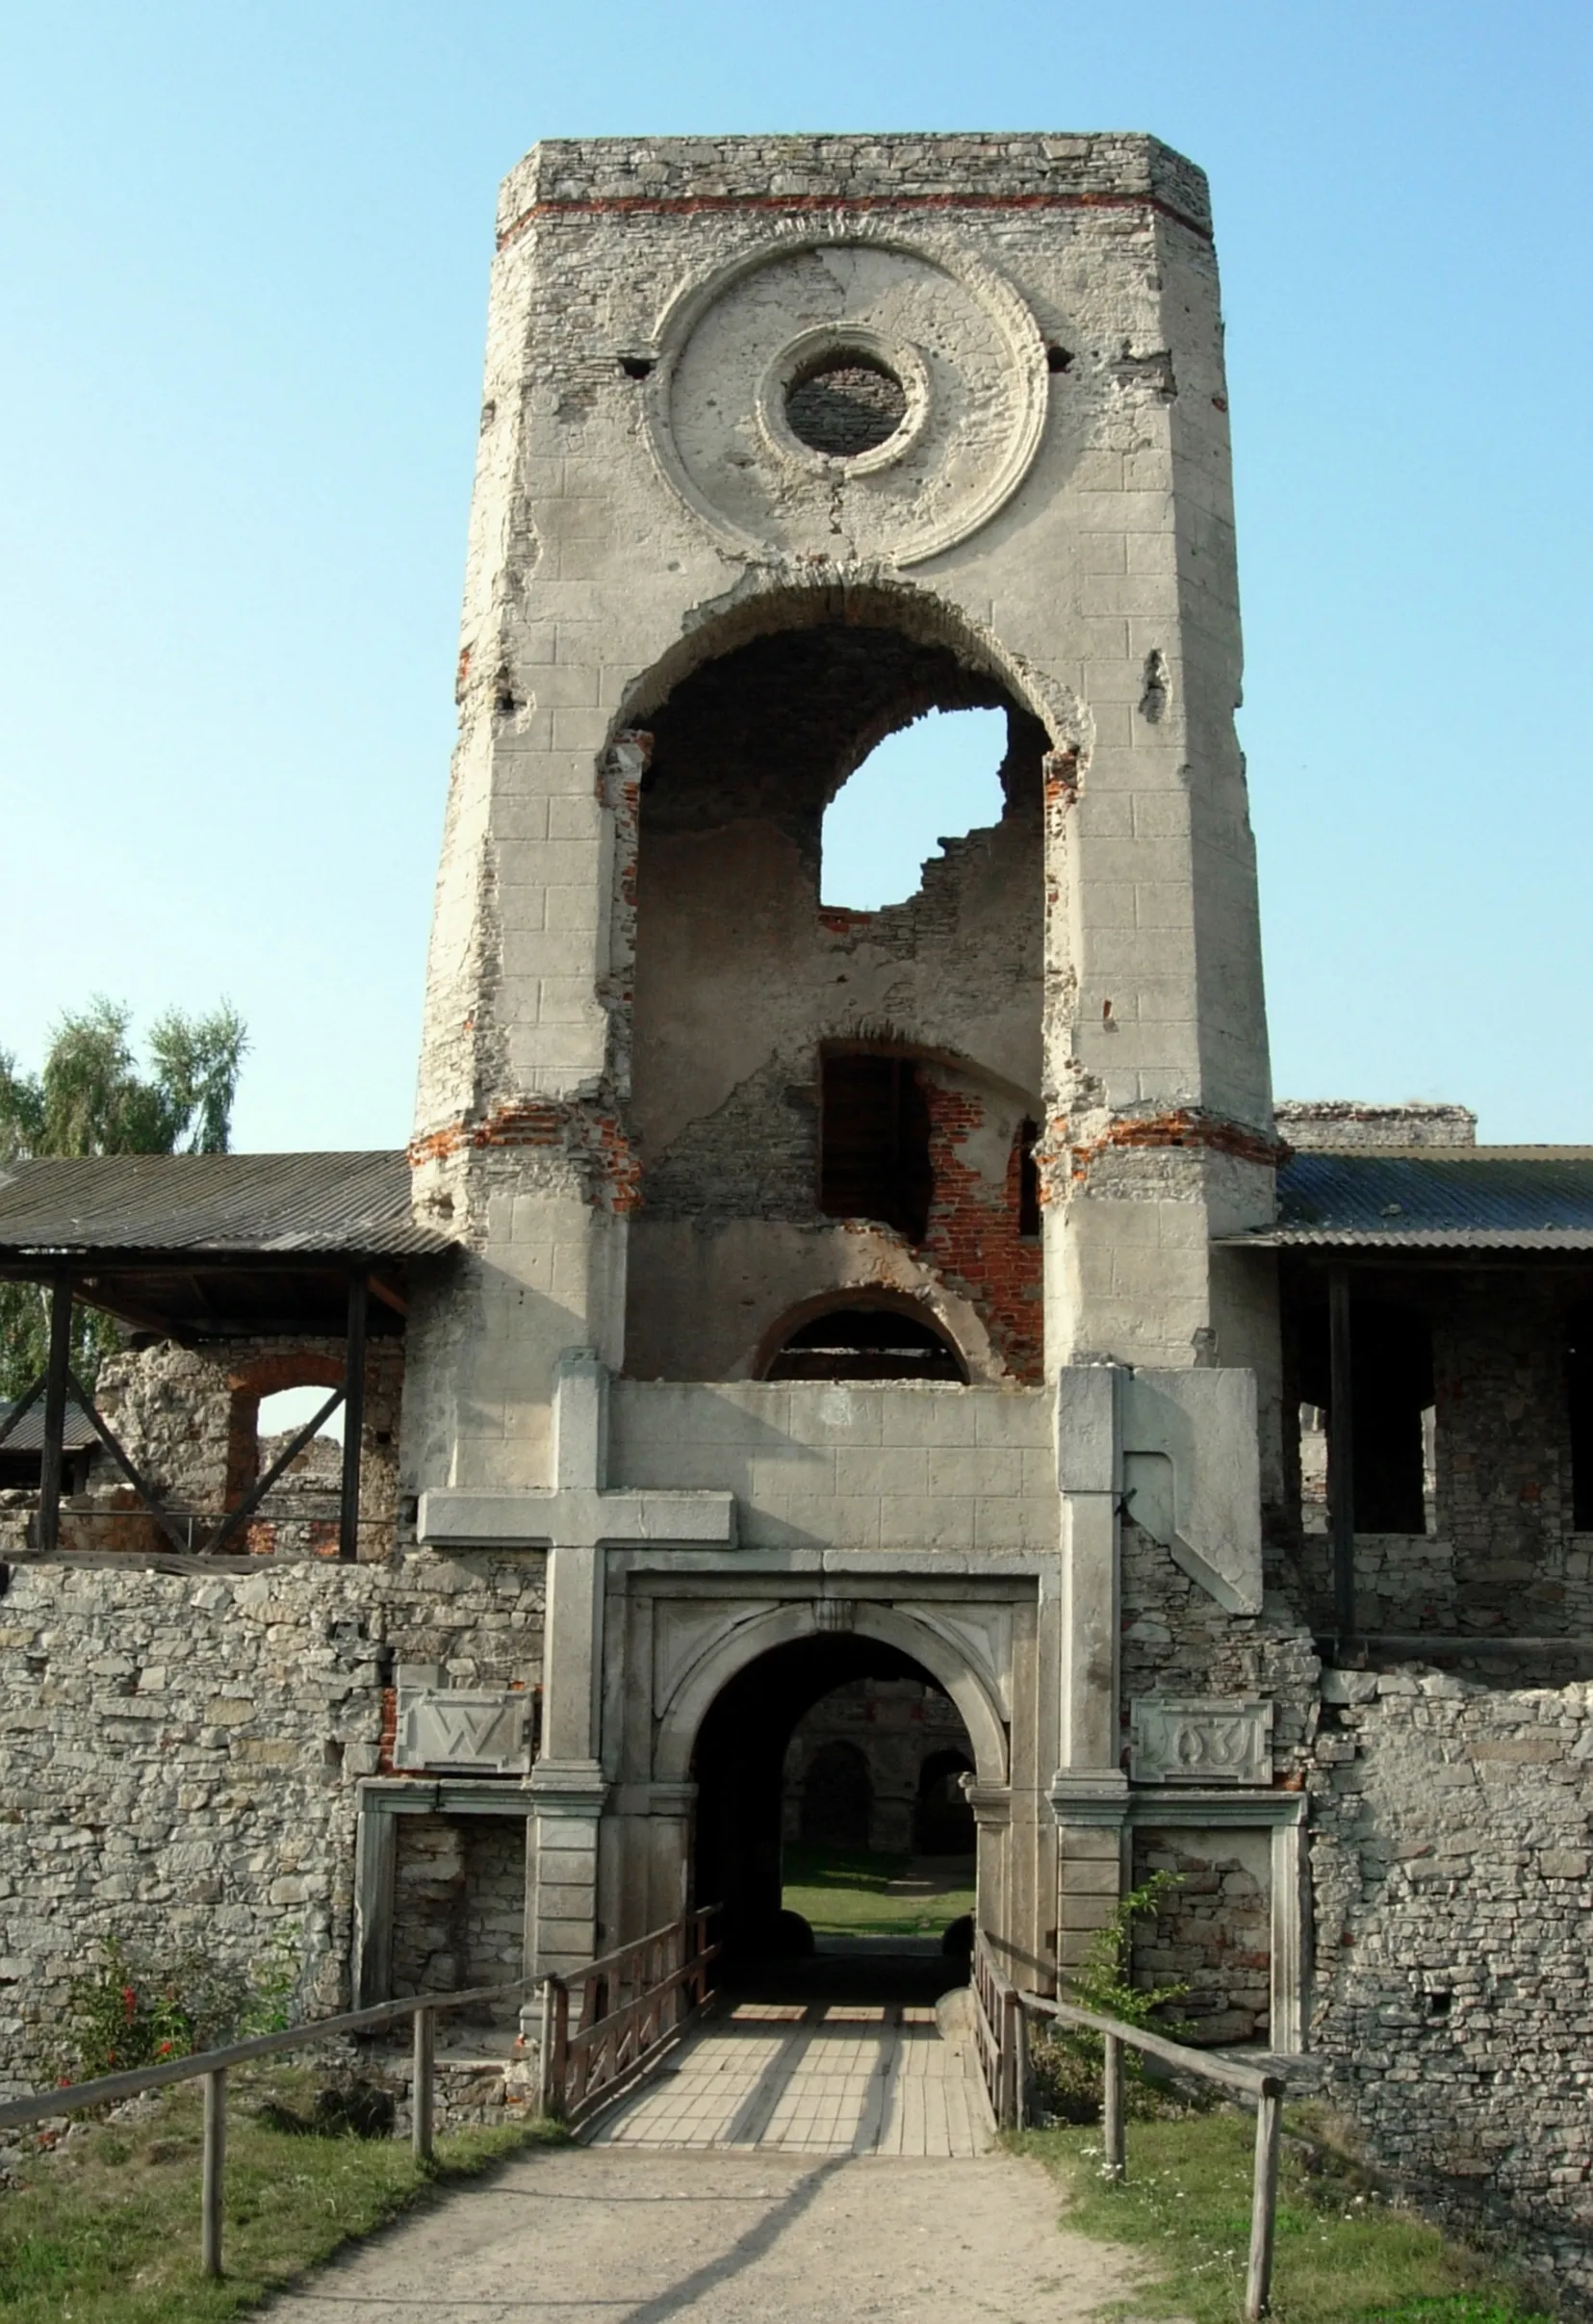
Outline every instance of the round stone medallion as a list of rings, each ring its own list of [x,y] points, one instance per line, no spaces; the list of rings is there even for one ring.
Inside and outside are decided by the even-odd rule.
[[[940,554],[982,526],[1020,484],[1037,452],[1046,409],[1047,371],[1043,341],[1027,308],[1008,284],[981,266],[881,240],[854,238],[767,247],[682,296],[664,318],[649,406],[654,451],[670,484],[719,535],[743,550],[908,565]]]

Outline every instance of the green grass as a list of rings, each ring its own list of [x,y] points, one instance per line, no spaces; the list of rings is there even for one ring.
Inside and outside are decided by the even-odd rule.
[[[439,2140],[431,2170],[416,2167],[407,2141],[295,2136],[265,2129],[255,2114],[268,2095],[302,2111],[315,2083],[309,2073],[267,2069],[250,2078],[235,2071],[229,2092],[222,2280],[207,2282],[199,2267],[200,2103],[195,2086],[179,2086],[137,2123],[97,2123],[24,2167],[22,2187],[0,2193],[0,2319],[9,2324],[206,2324],[237,2313],[438,2189],[459,2184],[530,2143],[562,2135],[544,2124],[471,2130]]]
[[[973,1883],[946,1885],[938,1872],[929,1875],[909,1857],[788,1845],[784,1851],[784,1906],[807,1919],[817,1934],[938,1936],[951,1921],[974,1910]]]
[[[1241,2315],[1248,2239],[1253,2120],[1226,2110],[1191,2119],[1130,2124],[1127,2182],[1117,2185],[1100,2176],[1100,2131],[1069,2128],[1027,2133],[1016,2143],[1061,2171],[1071,2195],[1063,2225],[1092,2237],[1135,2247],[1149,2260],[1151,2273],[1126,2305],[1137,2315],[1189,2319],[1189,2324],[1235,2324]],[[1281,2178],[1272,2312],[1276,2324],[1550,2324],[1521,2302],[1496,2270],[1414,2215],[1358,2191],[1352,2163],[1308,2171],[1300,2155],[1286,2146]]]

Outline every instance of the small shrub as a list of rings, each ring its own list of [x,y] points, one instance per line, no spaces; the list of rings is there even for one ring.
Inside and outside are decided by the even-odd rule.
[[[1132,1934],[1136,1922],[1157,1914],[1167,1895],[1180,1885],[1180,1874],[1160,1871],[1120,1900],[1110,1923],[1099,1931],[1082,1967],[1064,1980],[1064,1998],[1081,2007],[1136,2027],[1144,2027],[1188,1989],[1182,1984],[1144,1987],[1131,1981]],[[1086,2030],[1056,2024],[1030,2045],[1034,2092],[1041,2114],[1070,2124],[1093,2124],[1100,2118],[1103,2050],[1101,2038]],[[1125,2104],[1130,2114],[1143,2117],[1182,2113],[1205,2105],[1204,2094],[1188,2097],[1149,2083],[1139,2053],[1128,2051],[1125,2057]],[[1162,2021],[1167,2030],[1176,2035],[1181,2027]]]
[[[193,1949],[162,1965],[115,1937],[103,1941],[99,1965],[73,1981],[68,1989],[59,2055],[62,2079],[68,2082],[132,2070],[286,2027],[291,2021],[290,2000],[297,1978],[292,1960],[297,1939],[284,1934],[252,1973],[223,1970]]]

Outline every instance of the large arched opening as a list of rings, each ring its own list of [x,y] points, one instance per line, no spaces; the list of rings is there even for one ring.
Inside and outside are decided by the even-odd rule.
[[[919,592],[800,593],[737,609],[658,666],[627,706],[627,724],[648,737],[636,823],[629,1126],[641,1171],[628,1255],[627,1370],[645,1378],[708,1380],[751,1377],[772,1324],[802,1303],[857,1287],[968,1305],[979,1315],[977,1378],[1033,1381],[1041,1375],[1039,1224],[1023,1175],[1041,1104],[1043,955],[1043,795],[1052,733],[990,648]],[[820,877],[825,817],[837,795],[887,736],[907,741],[929,713],[977,712],[995,735],[984,821],[953,831],[924,862],[916,892],[873,910],[828,904]],[[912,792],[911,756],[898,779]]]
[[[876,1619],[792,1636],[788,1618],[770,1626],[771,1643],[724,1675],[698,1720],[689,1767],[697,1788],[690,1885],[697,1901],[722,1904],[729,1976],[766,1989],[920,1993],[962,1979],[978,1879],[973,1819],[957,1777],[985,1769],[1005,1740],[975,1681],[960,1673],[954,1697],[943,1677],[908,1648],[913,1624],[881,1609]],[[929,1796],[939,1812],[924,1817]]]

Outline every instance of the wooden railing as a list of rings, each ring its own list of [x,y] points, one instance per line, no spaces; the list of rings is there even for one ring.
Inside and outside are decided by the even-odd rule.
[[[196,2079],[204,2082],[201,2179],[201,2252],[206,2276],[221,2275],[227,2077],[237,2065],[412,2020],[412,2149],[418,2162],[430,2159],[435,2142],[435,2018],[445,2012],[512,2000],[543,1986],[542,2109],[573,2123],[591,2110],[601,2095],[617,2096],[619,2082],[637,2080],[708,1998],[707,1972],[720,1948],[706,1941],[707,1911],[703,1910],[565,1977],[531,1977],[448,1993],[427,1993],[308,2022],[222,2048],[0,2103],[0,2130],[23,2127]],[[575,2034],[568,2031],[571,1988],[584,1984],[586,1998]],[[551,2034],[561,2061],[556,2076],[549,2075]],[[650,1962],[658,1972],[650,1985],[645,1978]]]
[[[1247,2324],[1268,2314],[1275,2234],[1283,2082],[1280,2078],[1063,2001],[1023,1990],[1015,1996],[1020,2010],[1099,2035],[1103,2049],[1102,2128],[1106,2173],[1121,2181],[1126,2175],[1126,2136],[1123,2050],[1129,2046],[1214,2084],[1225,2094],[1254,2103],[1257,2114],[1252,2188],[1250,2236],[1244,2312]],[[1022,2075],[1015,2048],[1012,2073]]]
[[[1026,2090],[1024,2020],[1018,1992],[998,1966],[987,1934],[977,1931],[969,1979],[974,2002],[975,2043],[981,2073],[996,2126],[1004,2130],[1023,2128]]]
[[[708,1971],[722,1949],[708,1938],[708,1924],[718,1907],[708,1907],[593,1961],[570,1976],[549,1975],[544,1985],[541,2060],[543,2111],[575,2127],[644,2073],[707,2004],[712,1993]]]

